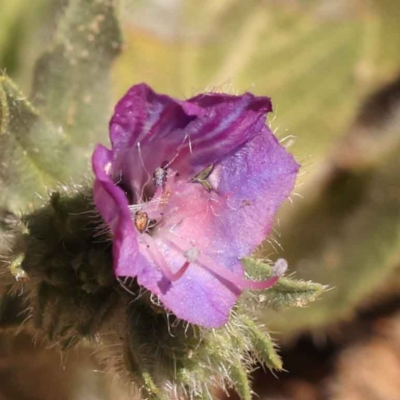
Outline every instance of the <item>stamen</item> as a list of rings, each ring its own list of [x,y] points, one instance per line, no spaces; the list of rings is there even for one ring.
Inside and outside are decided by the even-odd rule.
[[[156,243],[151,237],[147,235],[143,235],[143,240],[146,245],[145,250],[149,252],[150,258],[154,260],[156,264],[161,270],[168,279],[172,282],[176,281],[181,278],[189,267],[190,263],[187,261],[179,268],[177,272],[173,272],[167,263],[164,256],[158,248]]]
[[[129,209],[133,220],[137,211],[144,211],[148,214],[150,219],[159,219],[160,217],[159,213],[160,215],[159,209],[160,205],[164,205],[167,204],[167,200],[161,196],[153,198],[150,202],[144,202],[136,204],[132,204],[128,206]]]
[[[189,134],[186,134],[181,143],[178,147],[177,151],[173,158],[165,165],[163,167],[165,170],[169,168],[170,166],[175,160],[179,155],[179,153],[181,150],[186,140],[189,139],[189,148],[191,153],[191,143]]]
[[[241,289],[254,289],[258,290],[262,289],[266,289],[278,282],[279,276],[274,276],[262,281],[257,281],[249,280],[239,276],[228,269],[219,265],[205,255],[199,253],[195,262],[199,266],[206,269],[214,275],[228,282]],[[187,246],[183,239],[172,233],[167,233],[165,238],[163,233],[163,237],[167,240],[170,246],[183,254],[184,254],[188,251],[183,248]],[[212,267],[208,266],[212,264]]]
[[[247,289],[260,290],[269,288],[277,282],[279,278],[278,276],[275,276],[262,281],[255,281],[243,278],[238,276],[228,269],[217,264],[213,263],[211,268],[208,264],[211,263],[208,261],[207,263],[199,262],[198,264],[209,271],[213,274],[218,276],[228,281],[236,286],[241,289]]]
[[[191,142],[190,135],[188,135],[189,149],[189,150],[192,155],[192,143]]]
[[[147,175],[147,179],[143,185],[142,184],[142,188],[140,196],[140,200],[144,200],[144,194],[146,186],[151,182],[151,178],[152,178],[150,173],[147,169],[144,163],[141,151],[141,147],[140,142],[137,142],[137,146],[139,158],[143,168]]]

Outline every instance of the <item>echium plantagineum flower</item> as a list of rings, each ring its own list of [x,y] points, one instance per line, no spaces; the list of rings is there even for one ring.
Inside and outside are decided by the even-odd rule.
[[[275,283],[277,276],[261,282],[246,279],[241,259],[250,255],[270,231],[276,211],[293,189],[299,165],[281,145],[265,124],[266,114],[272,110],[270,99],[246,93],[240,96],[217,93],[204,93],[183,101],[156,93],[144,83],[132,87],[116,106],[110,125],[111,151],[99,144],[93,155],[93,167],[95,175],[94,194],[95,205],[111,231],[113,238],[114,271],[117,277],[136,277],[139,284],[157,296],[165,306],[179,318],[204,327],[219,327],[225,323],[236,300],[244,289],[264,289]]]

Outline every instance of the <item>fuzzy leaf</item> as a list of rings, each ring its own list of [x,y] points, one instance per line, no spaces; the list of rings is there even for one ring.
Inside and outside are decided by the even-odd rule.
[[[249,380],[248,373],[242,365],[238,364],[231,367],[230,376],[234,384],[236,390],[239,396],[243,400],[251,400],[252,398],[251,394],[252,394],[251,388]]]
[[[28,101],[8,78],[0,77],[0,130],[1,134],[0,151],[0,158],[2,165],[0,180],[5,188],[0,195],[0,206],[12,211],[19,211],[28,205],[32,205],[35,194],[41,195],[60,182],[64,183],[72,178],[81,180],[88,169],[88,157],[94,143],[100,141],[107,131],[109,78],[108,77],[110,66],[120,47],[120,35],[112,1],[104,0],[89,2],[78,0],[71,0],[63,18],[60,22],[52,50],[41,57],[37,64],[34,83],[33,101],[38,107],[44,117],[39,116],[39,110]]]
[[[108,125],[110,100],[109,95],[109,71],[113,60],[120,50],[121,42],[118,24],[115,13],[113,0],[99,0],[95,1],[79,0],[70,0],[64,16],[59,24],[52,48],[40,58],[36,66],[33,90],[33,101],[45,115],[64,130],[75,147],[75,157],[65,166],[71,176],[81,176],[85,171],[89,154],[95,143],[105,139]]]
[[[250,338],[253,348],[253,352],[258,360],[260,362],[264,364],[270,369],[281,370],[282,368],[282,362],[277,352],[273,341],[270,335],[265,330],[261,330],[251,319],[244,317],[243,316],[242,320],[249,331]]]
[[[0,179],[3,189],[0,195],[0,207],[16,212],[34,201],[34,195],[45,193],[46,188],[65,178],[61,166],[62,157],[68,153],[69,149],[68,143],[62,131],[40,116],[38,112],[17,88],[13,82],[3,75],[0,79],[0,158],[1,162]]]

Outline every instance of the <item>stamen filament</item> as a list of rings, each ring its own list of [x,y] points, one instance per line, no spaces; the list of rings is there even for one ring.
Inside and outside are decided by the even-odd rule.
[[[168,279],[172,282],[179,280],[184,274],[188,268],[190,264],[187,260],[176,272],[173,272],[166,262],[165,258],[160,250],[158,249],[157,244],[151,237],[145,234],[142,238],[143,238],[146,249],[149,252],[150,258],[154,260],[157,265]]]
[[[199,257],[194,263],[207,270],[218,277],[229,282],[240,289],[253,289],[260,290],[269,288],[277,282],[279,278],[277,275],[262,281],[255,281],[243,278],[244,277],[239,276],[228,269],[215,263],[204,254],[199,253]],[[184,240],[171,232],[169,232],[166,239],[171,247],[183,254],[188,250],[184,250],[185,245]]]

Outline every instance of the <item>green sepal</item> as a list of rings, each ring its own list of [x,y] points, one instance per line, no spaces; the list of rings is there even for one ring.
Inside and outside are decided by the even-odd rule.
[[[264,301],[271,307],[275,309],[294,307],[303,307],[316,300],[317,300],[328,287],[320,284],[309,281],[298,280],[287,278],[280,278],[277,284],[276,284],[266,292]]]
[[[230,376],[236,390],[239,396],[243,400],[252,400],[252,394],[251,385],[249,379],[249,374],[247,370],[240,364],[231,366]]]
[[[293,278],[280,277],[277,283],[265,291],[257,291],[253,294],[257,296],[260,303],[268,306],[276,310],[284,308],[295,307],[303,307],[316,300],[329,287],[315,282],[292,279]],[[272,275],[272,269],[270,265],[259,260],[250,258],[242,259],[243,264],[245,265],[246,273],[254,279],[266,279]]]
[[[282,370],[282,361],[278,354],[277,355],[276,346],[271,337],[268,333],[266,329],[262,329],[252,320],[250,318],[242,317],[242,320],[248,329],[249,335],[253,348],[253,353],[259,362],[266,365],[269,369],[273,370]]]

